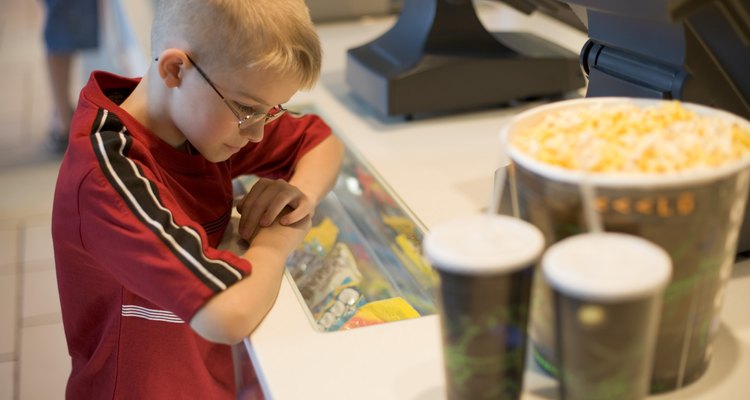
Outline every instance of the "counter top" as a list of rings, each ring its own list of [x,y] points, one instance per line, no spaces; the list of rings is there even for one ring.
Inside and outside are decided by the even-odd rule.
[[[282,399],[314,398],[319,399],[396,399],[437,400],[445,398],[439,319],[435,315],[346,331],[323,333],[314,330],[303,310],[289,279],[285,279],[278,300],[262,324],[245,343],[267,398]],[[727,290],[722,322],[715,344],[713,360],[705,375],[696,382],[680,390],[648,398],[664,400],[712,399],[745,400],[750,392],[750,318],[746,305],[750,299],[750,259],[737,263]],[[545,400],[557,398],[556,381],[544,374],[529,357],[524,384],[523,400]]]

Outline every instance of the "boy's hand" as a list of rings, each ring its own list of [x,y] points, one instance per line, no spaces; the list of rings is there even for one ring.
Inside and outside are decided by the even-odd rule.
[[[269,227],[265,227],[257,230],[250,243],[246,255],[255,253],[257,257],[260,248],[264,248],[267,255],[270,250],[275,256],[279,256],[278,263],[271,262],[267,259],[261,264],[266,265],[277,264],[283,266],[289,254],[295,250],[299,244],[303,241],[311,226],[311,217],[305,216],[302,220],[288,225],[282,225],[278,222],[272,223]],[[255,265],[260,259],[252,257],[251,261]]]
[[[302,220],[306,217],[312,215],[315,205],[305,194],[296,187],[281,179],[275,180],[261,178],[237,204],[237,210],[241,215],[238,232],[241,237],[248,240],[254,236],[260,228],[269,226],[279,217],[279,223],[283,225],[290,225]],[[282,211],[287,207],[291,210],[282,215]]]

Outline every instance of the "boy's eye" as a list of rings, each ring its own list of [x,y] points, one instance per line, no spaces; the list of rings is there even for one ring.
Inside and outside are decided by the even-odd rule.
[[[257,114],[257,111],[251,106],[244,105],[239,103],[235,103],[240,111],[245,115],[252,115]]]

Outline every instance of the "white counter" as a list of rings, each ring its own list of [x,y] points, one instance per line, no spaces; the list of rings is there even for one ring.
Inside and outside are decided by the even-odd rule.
[[[371,109],[353,95],[344,80],[346,49],[367,43],[387,30],[393,24],[393,17],[366,21],[319,25],[319,32],[325,51],[322,80],[313,91],[296,95],[289,107],[312,104],[351,148],[377,172],[421,222],[428,228],[448,218],[480,210],[487,206],[492,188],[492,177],[500,158],[498,132],[511,116],[532,105],[407,122],[379,119]],[[289,279],[283,281],[278,299],[268,316],[245,343],[268,399],[411,399],[430,400],[445,398],[441,347],[438,318],[433,316],[333,333],[321,333],[313,329]],[[701,379],[689,387],[653,399],[702,399],[745,400],[750,396],[750,260],[737,265],[726,295],[723,318],[711,366]],[[482,3],[482,19],[491,30],[529,31],[578,53],[587,36],[542,16],[533,16],[533,23],[526,17],[497,3]],[[555,381],[545,376],[530,362],[525,378],[524,399],[553,399],[557,398]],[[136,2],[124,2],[126,14],[141,14],[131,10]],[[143,30],[143,20],[136,24]]]

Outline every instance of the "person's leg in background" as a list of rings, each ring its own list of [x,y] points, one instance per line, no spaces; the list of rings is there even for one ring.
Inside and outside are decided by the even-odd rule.
[[[73,109],[72,102],[70,98],[70,72],[73,58],[71,53],[47,53],[47,66],[52,94],[53,106],[53,112],[49,135],[49,144],[51,149],[56,152],[64,152],[67,145],[68,128],[70,125]]]
[[[74,56],[80,51],[98,48],[99,41],[99,20],[97,0],[45,0],[47,12],[44,28],[44,40],[47,57],[47,66],[53,102],[53,111],[48,142],[51,150],[60,153],[64,152],[67,147],[69,128],[74,106],[71,97],[71,73]]]

